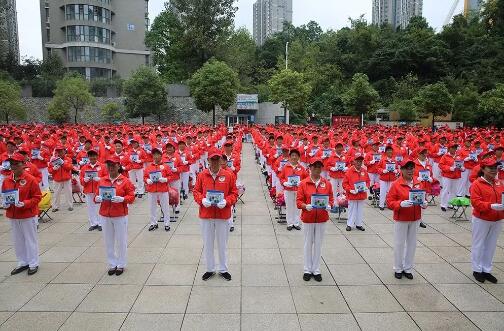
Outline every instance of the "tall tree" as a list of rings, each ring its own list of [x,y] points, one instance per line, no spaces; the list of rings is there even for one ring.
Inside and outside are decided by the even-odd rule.
[[[370,85],[367,75],[360,73],[356,73],[353,77],[349,89],[342,95],[342,99],[346,107],[348,112],[356,115],[365,116],[378,108],[380,96],[376,90]]]
[[[480,100],[480,96],[476,90],[474,86],[468,86],[454,96],[454,106],[452,120],[457,121],[463,121],[467,125],[472,125],[477,124],[474,120],[476,114],[479,106]]]
[[[143,125],[145,122],[145,117],[153,115],[157,116],[167,110],[167,92],[164,83],[158,74],[151,68],[143,66],[136,70],[129,79],[124,82],[124,92],[125,100],[124,102],[127,115],[131,118],[141,117]]]
[[[432,130],[435,131],[435,118],[438,116],[445,116],[451,113],[453,109],[453,98],[449,91],[444,83],[434,83],[436,84],[427,85],[422,88],[415,99],[415,103],[418,110],[427,115],[432,114]]]
[[[495,89],[486,92],[481,95],[481,100],[478,107],[478,110],[475,115],[475,122],[479,126],[495,126],[499,128],[504,128],[504,84],[498,84]]]
[[[73,112],[74,122],[76,125],[78,113],[94,103],[95,99],[90,92],[89,84],[85,79],[77,75],[71,74],[64,77],[64,78],[57,82],[55,91],[54,92],[54,97],[49,106],[49,114],[53,113],[57,121],[64,118],[63,114],[67,114],[71,111]]]
[[[203,67],[196,71],[189,82],[191,93],[194,98],[196,106],[201,110],[205,112],[212,111],[213,125],[215,126],[216,122],[215,113],[217,105],[223,110],[228,109],[236,100],[236,96],[238,91],[239,81],[238,76],[226,63],[212,59],[204,64]]]
[[[21,103],[21,91],[20,87],[16,83],[4,80],[0,80],[0,116],[6,121],[7,125],[12,118],[21,120],[26,119],[26,111],[25,107]]]

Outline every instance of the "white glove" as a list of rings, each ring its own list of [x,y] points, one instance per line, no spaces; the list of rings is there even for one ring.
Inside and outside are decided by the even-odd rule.
[[[102,179],[99,177],[95,177],[94,176],[93,181],[98,182]]]
[[[424,180],[420,177],[417,177],[417,181],[422,181]]]
[[[153,153],[149,150],[147,150],[146,152],[147,154],[151,154]]]
[[[327,210],[325,211],[331,211],[332,209],[333,208],[329,205],[328,206],[327,205],[325,209]]]
[[[325,159],[329,156],[325,155],[324,155],[320,158]]]
[[[139,164],[143,163],[143,161],[139,159],[135,161],[138,165]]]
[[[389,171],[386,169],[384,169],[383,172],[383,174],[387,174]]]
[[[307,204],[305,207],[305,208],[307,211],[311,211],[313,208],[313,207],[311,204]]]
[[[334,172],[338,171],[337,170],[337,168],[335,167],[331,167],[330,170]]]
[[[233,171],[235,171],[235,167],[233,166],[229,168]]]
[[[343,171],[347,171],[348,169],[348,167],[344,167],[343,170]]]
[[[57,170],[61,168],[59,167],[61,166],[57,165],[52,168],[55,170]]]
[[[80,161],[79,164],[80,166],[81,164],[81,166],[85,164],[85,162],[84,161]]]
[[[203,198],[202,201],[202,205],[207,208],[211,207],[212,204],[211,203],[207,198]]]
[[[428,206],[428,202],[426,201],[424,201],[421,206],[421,208],[426,209]]]
[[[110,150],[112,148],[109,146],[105,146],[105,149]]]
[[[178,169],[174,167],[170,170],[172,170],[172,172],[177,172]]]
[[[376,159],[375,161],[374,159],[369,162],[369,163],[373,165],[376,163]]]
[[[455,171],[455,167],[453,165],[451,168],[450,166],[450,171]]]
[[[465,172],[466,170],[465,166],[464,168],[463,166],[460,170],[462,171],[460,172]]]
[[[152,185],[153,183],[153,182],[150,178],[146,180],[146,181],[148,185]]]
[[[393,172],[394,174],[398,174],[398,170],[396,168]]]
[[[220,209],[222,209],[226,207],[227,203],[227,202],[224,198],[222,201],[217,204],[217,207]]]
[[[400,207],[404,208],[408,208],[413,206],[413,202],[409,200],[404,200],[400,202]]]
[[[437,153],[438,156],[442,156],[443,154],[443,152],[441,151]]]
[[[124,202],[124,197],[120,196],[116,196],[112,197],[111,201],[114,203],[120,203]]]
[[[278,169],[277,167],[277,171],[280,172],[282,170],[280,166]]]
[[[84,177],[84,182],[87,183],[91,180],[90,179],[89,177]]]
[[[37,158],[40,160],[44,160],[44,158],[40,155],[39,154]]]
[[[496,204],[491,204],[491,209],[497,211],[504,211],[504,206],[503,204],[499,204],[495,203]]]
[[[18,208],[20,208],[24,207],[25,204],[22,202],[20,201],[16,204],[14,205]]]
[[[161,183],[165,183],[169,180],[167,178],[161,177],[160,179],[159,177],[159,182]]]
[[[38,156],[32,156],[31,159],[33,160],[38,159]]]
[[[349,192],[354,195],[358,194],[359,193],[355,190],[350,190]]]
[[[282,184],[286,187],[292,187],[292,186],[289,182],[285,182]]]
[[[4,209],[8,209],[10,206],[10,204],[4,203],[2,205],[3,210]]]
[[[187,165],[188,163],[188,161],[184,161],[186,160],[182,161],[183,165]]]
[[[304,146],[304,150],[307,150],[308,148],[308,146]]]
[[[102,201],[103,201],[101,196],[96,196],[95,198],[95,202],[98,203],[102,203]]]
[[[463,160],[466,161],[471,161],[471,158],[469,157],[467,157]]]

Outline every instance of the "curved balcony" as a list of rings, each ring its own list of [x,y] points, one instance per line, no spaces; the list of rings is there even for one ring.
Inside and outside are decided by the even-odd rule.
[[[109,1],[93,0],[62,0],[61,2],[61,6],[67,5],[84,4],[102,7],[108,9],[112,11],[112,0],[108,2]]]

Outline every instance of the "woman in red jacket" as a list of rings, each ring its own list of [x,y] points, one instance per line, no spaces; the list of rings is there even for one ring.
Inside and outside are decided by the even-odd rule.
[[[53,207],[52,211],[55,212],[59,211],[61,196],[62,194],[69,211],[73,211],[72,187],[71,180],[72,162],[71,158],[67,157],[65,147],[58,145],[55,149],[55,156],[51,160],[49,167],[49,172],[52,176],[54,184]]]
[[[302,210],[301,215],[301,219],[303,223],[304,235],[304,271],[303,280],[308,281],[313,277],[318,282],[322,281],[320,270],[321,249],[326,223],[329,219],[328,212],[334,204],[334,200],[332,186],[328,179],[321,177],[323,166],[323,159],[312,159],[310,166],[310,176],[302,181],[297,190],[296,204],[298,209]],[[320,195],[328,202],[326,206],[317,206],[312,204],[312,195]]]
[[[440,204],[442,211],[446,211],[450,200],[456,197],[459,193],[461,173],[467,170],[463,166],[464,161],[457,151],[458,145],[455,141],[449,145],[448,151],[449,152],[442,156],[439,163],[439,167],[441,171],[441,182],[442,186]]]
[[[348,169],[343,180],[343,188],[346,192],[348,199],[348,217],[346,231],[351,231],[353,227],[357,228],[358,230],[365,231],[363,224],[363,210],[365,202],[367,198],[367,193],[370,182],[369,176],[366,170],[362,166],[364,157],[362,155],[358,155],[353,161],[353,166]]]
[[[379,206],[380,210],[384,211],[385,205],[386,197],[390,188],[391,184],[396,180],[399,174],[399,170],[397,167],[396,160],[393,156],[393,147],[389,144],[385,149],[385,153],[382,157],[378,165],[379,174],[380,189],[380,193]]]
[[[6,217],[10,221],[12,228],[12,234],[14,241],[14,246],[18,265],[11,273],[12,276],[28,269],[28,275],[33,275],[38,271],[39,261],[39,252],[37,230],[38,205],[41,199],[41,193],[39,185],[36,179],[25,171],[24,161],[25,157],[18,152],[9,157],[10,166],[12,173],[10,176],[5,178],[2,184],[3,202],[3,206],[6,211]],[[6,197],[11,196],[17,191],[18,198],[17,201]]]
[[[108,176],[101,178],[95,192],[95,202],[100,203],[100,208],[99,213],[102,218],[102,223],[109,267],[108,273],[110,276],[115,274],[118,276],[123,273],[127,262],[127,242],[128,208],[128,204],[132,204],[135,199],[135,188],[131,182],[127,177],[120,173],[121,165],[121,159],[117,156],[110,156],[106,163],[108,172]]]
[[[491,274],[492,268],[492,263],[496,248],[498,237],[502,229],[502,221],[504,218],[504,207],[502,199],[504,188],[502,182],[496,179],[498,162],[495,157],[485,158],[481,163],[480,177],[473,182],[470,189],[473,210],[472,225],[472,235],[471,256],[473,275],[477,281],[482,283],[486,280],[492,283],[497,283],[497,279]]]
[[[101,178],[107,175],[105,168],[98,162],[98,151],[91,149],[87,152],[87,156],[90,162],[83,165],[80,170],[80,181],[85,197],[89,221],[89,231],[97,230],[102,231],[101,222],[98,213],[98,205],[94,201],[96,188]]]
[[[400,279],[404,276],[409,279],[413,279],[412,271],[416,246],[416,241],[417,231],[422,218],[421,209],[427,207],[426,201],[419,205],[410,200],[410,191],[413,189],[421,190],[421,183],[414,178],[415,162],[409,159],[404,159],[401,164],[401,172],[402,176],[393,183],[386,197],[387,206],[394,212],[393,216],[394,220],[394,266],[395,278]]]

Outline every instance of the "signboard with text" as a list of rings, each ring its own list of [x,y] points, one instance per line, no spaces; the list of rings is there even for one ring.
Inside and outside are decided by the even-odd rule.
[[[258,110],[258,104],[259,106],[258,99],[258,94],[238,94],[237,97],[237,109],[244,110]]]
[[[345,125],[360,125],[360,117],[358,116],[343,116],[333,115],[332,118],[332,126],[335,127]]]

